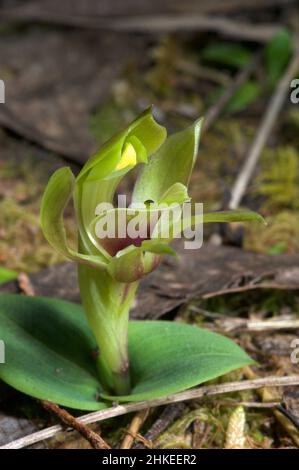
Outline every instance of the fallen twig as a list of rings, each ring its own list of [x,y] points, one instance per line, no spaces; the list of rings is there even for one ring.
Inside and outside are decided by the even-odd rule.
[[[57,405],[49,401],[45,400],[41,400],[41,403],[44,408],[52,413],[60,419],[65,425],[69,426],[77,431],[90,443],[93,448],[98,449],[110,449],[110,446],[104,441],[100,435],[90,429],[83,423],[78,420],[65,410],[61,408]]]
[[[177,69],[185,75],[189,75],[197,79],[202,79],[210,81],[222,86],[229,86],[231,79],[228,74],[220,70],[211,67],[204,66],[200,64],[183,59],[179,59],[177,63]]]
[[[258,131],[251,146],[243,166],[233,186],[231,193],[231,197],[228,205],[230,209],[234,209],[238,208],[245,193],[253,174],[260,155],[267,141],[288,93],[289,92],[290,82],[295,75],[299,68],[299,53],[296,47],[295,49],[295,53],[285,73],[279,82],[275,92],[272,97],[260,124]]]
[[[116,16],[110,16],[103,18],[96,15],[92,16],[63,15],[48,11],[41,10],[37,12],[31,11],[28,12],[15,9],[3,9],[0,13],[0,19],[11,20],[22,22],[35,21],[73,26],[82,28],[93,29],[132,32],[153,33],[157,32],[188,31],[215,32],[222,35],[243,40],[265,43],[276,33],[281,29],[281,25],[265,24],[254,24],[231,20],[225,17],[193,14],[177,15],[179,14],[154,15]]]
[[[223,400],[211,400],[207,401],[207,405],[219,406],[234,407],[243,406],[241,407],[248,408],[269,409],[274,408],[280,405],[280,403],[276,401],[274,402],[263,402],[243,401],[227,400],[221,399]]]
[[[263,282],[255,284],[253,283],[242,286],[230,287],[218,290],[210,293],[200,295],[200,299],[209,299],[215,297],[221,296],[227,294],[239,293],[259,289],[284,290],[297,290],[297,287],[289,285],[286,288],[286,285],[277,283],[278,282],[274,282],[268,281],[270,282]]]
[[[222,111],[229,101],[240,87],[248,79],[251,74],[255,69],[261,59],[261,54],[259,51],[246,66],[240,71],[232,82],[230,86],[228,86],[226,90],[219,99],[207,112],[204,119],[202,132],[206,132],[211,126],[219,116]]]
[[[225,91],[213,106],[210,107],[205,115],[202,128],[202,132],[206,132],[212,125],[220,115],[223,110],[227,104],[234,95],[239,88],[243,85],[252,73],[256,68],[260,61],[261,57],[261,53],[259,50],[254,56],[250,62],[231,80],[229,86],[228,84]],[[175,109],[175,113],[178,114],[178,113],[191,119],[197,119],[198,113],[192,113],[188,112],[187,115],[183,112]],[[194,68],[194,64],[190,66]]]
[[[299,320],[292,318],[275,318],[267,320],[250,320],[238,318],[233,318],[227,317],[222,319],[217,319],[216,322],[217,326],[220,326],[222,331],[228,332],[235,331],[267,331],[271,330],[292,329],[299,329]]]
[[[209,396],[246,390],[259,389],[265,387],[278,387],[294,385],[299,385],[299,374],[287,377],[280,377],[272,376],[250,380],[225,383],[216,385],[204,386],[164,397],[151,400],[118,405],[102,410],[97,411],[81,416],[76,420],[84,424],[88,424],[105,420],[114,417],[137,411],[172,403],[198,399]],[[11,442],[5,445],[0,447],[0,449],[15,449],[22,448],[52,437],[57,433],[63,430],[62,425],[55,425]]]
[[[126,432],[126,435],[120,447],[122,449],[129,449],[133,446],[135,438],[146,418],[148,414],[148,409],[144,410],[142,410],[135,415],[132,420]]]

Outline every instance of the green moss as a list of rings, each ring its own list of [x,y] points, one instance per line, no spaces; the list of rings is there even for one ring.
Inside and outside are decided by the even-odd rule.
[[[39,226],[39,216],[40,202],[45,182],[53,169],[53,165],[28,155],[21,162],[12,158],[8,161],[2,162],[0,169],[1,188],[0,197],[0,225],[1,229],[0,246],[0,262],[3,267],[20,272],[21,271],[29,272],[38,270],[46,266],[65,260],[53,250],[43,236]],[[75,243],[76,237],[71,213],[66,211],[66,224],[72,242]]]

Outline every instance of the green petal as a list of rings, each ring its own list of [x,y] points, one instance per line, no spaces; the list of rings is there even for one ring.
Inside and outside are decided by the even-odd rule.
[[[41,205],[40,220],[41,227],[45,237],[54,248],[63,255],[72,260],[82,263],[101,268],[106,268],[105,262],[101,259],[101,255],[95,256],[81,254],[75,251],[68,246],[63,220],[63,212],[73,192],[75,181],[74,176],[69,167],[65,167],[58,170],[51,176],[43,196]]]
[[[264,218],[259,214],[253,211],[247,210],[231,210],[229,211],[208,212],[203,214],[203,223],[220,222],[237,222],[256,221],[261,222],[265,224]]]
[[[183,230],[198,224],[213,223],[232,222],[240,222],[253,221],[262,222],[265,224],[264,218],[256,212],[247,210],[233,210],[229,211],[225,211],[209,212],[189,217],[182,218],[177,225],[172,224],[174,223],[170,219],[169,228],[169,237],[166,238],[162,236],[162,230],[163,226],[160,222],[157,224],[153,233],[153,237],[157,240],[163,240],[164,243],[169,243],[176,237],[183,232]]]
[[[148,164],[144,166],[138,178],[134,188],[133,197],[133,202],[144,202],[148,200],[152,200],[156,202],[161,200],[166,191],[177,183],[187,186],[198,153],[199,139],[202,119],[198,119],[193,125],[182,131],[170,136],[159,149],[151,158]]]

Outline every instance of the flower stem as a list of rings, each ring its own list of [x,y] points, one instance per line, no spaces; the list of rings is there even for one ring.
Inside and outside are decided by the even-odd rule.
[[[111,392],[117,395],[122,395],[129,394],[131,389],[130,380],[128,350],[128,332],[129,310],[135,295],[137,283],[120,283],[112,279],[108,273],[85,265],[80,265],[78,269],[79,283],[82,302],[85,310],[92,330],[99,348],[99,353],[97,359],[97,366],[101,385]]]

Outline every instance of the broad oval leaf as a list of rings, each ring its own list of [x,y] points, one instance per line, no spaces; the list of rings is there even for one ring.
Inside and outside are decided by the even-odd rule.
[[[116,400],[120,402],[146,400],[161,397],[187,389],[254,362],[237,344],[225,337],[191,325],[165,321],[136,321],[130,323],[129,334],[129,353],[131,368],[131,378],[133,386],[131,395],[114,397],[102,393],[102,398]]]
[[[0,365],[0,378],[4,381],[18,390],[37,398],[50,400],[63,406],[85,410],[96,410],[105,407],[105,403],[96,401],[101,389],[97,376],[95,362],[92,358],[96,350],[96,345],[86,321],[80,306],[72,303],[47,298],[27,297],[19,295],[0,295],[0,337],[5,343],[5,363]]]
[[[98,399],[100,393],[103,399],[116,400],[121,402],[143,400],[162,396],[181,391],[253,362],[234,342],[220,335],[189,325],[165,321],[135,321],[129,323],[129,354],[133,387],[131,396],[112,397],[105,395],[97,378],[95,362],[95,341],[89,329],[83,309],[78,305],[60,300],[4,294],[0,296],[0,337],[5,341],[6,363],[0,365],[0,378],[18,390],[37,398],[50,400],[64,406],[85,410],[96,410],[106,407],[106,403]]]

